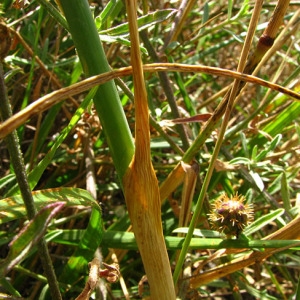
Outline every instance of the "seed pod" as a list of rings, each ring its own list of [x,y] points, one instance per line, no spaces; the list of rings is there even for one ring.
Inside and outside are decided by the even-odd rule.
[[[238,239],[239,234],[243,231],[244,227],[253,221],[253,210],[252,205],[244,204],[245,198],[244,196],[236,194],[236,195],[229,198],[226,194],[222,194],[212,205],[211,215],[209,213],[209,220],[211,224],[213,229],[217,231],[225,234],[229,238],[235,235]]]

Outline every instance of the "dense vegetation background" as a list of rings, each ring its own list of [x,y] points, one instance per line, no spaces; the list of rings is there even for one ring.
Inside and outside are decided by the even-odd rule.
[[[295,299],[299,283],[299,224],[300,182],[299,172],[300,106],[299,99],[263,86],[259,82],[247,84],[234,104],[223,142],[203,199],[198,200],[220,132],[222,122],[217,122],[198,149],[190,148],[233,82],[232,76],[207,70],[182,72],[179,68],[168,72],[145,72],[145,79],[151,121],[151,157],[156,176],[161,187],[170,173],[175,180],[166,183],[175,187],[162,198],[161,212],[163,231],[166,241],[172,273],[176,267],[183,240],[178,238],[186,234],[194,209],[202,202],[195,233],[177,284],[176,293],[182,299]],[[144,266],[132,234],[121,182],[122,160],[132,148],[132,144],[113,153],[120,159],[116,164],[109,148],[111,141],[124,138],[114,133],[114,123],[119,121],[112,116],[110,124],[101,122],[93,101],[96,91],[85,88],[75,94],[50,103],[47,109],[31,109],[16,129],[36,207],[40,214],[34,221],[36,226],[28,227],[26,212],[16,179],[7,137],[11,132],[8,127],[0,127],[0,196],[1,294],[11,295],[12,299],[49,299],[49,289],[39,257],[36,237],[45,236],[63,299],[75,299],[83,289],[88,276],[88,262],[92,260],[95,249],[100,246],[96,256],[109,265],[119,266],[118,281],[110,283],[105,273],[97,293],[97,299],[136,299],[150,295],[147,280],[141,281],[145,274]],[[162,62],[216,67],[233,71],[237,68],[254,7],[254,1],[152,1],[138,3],[138,12],[143,64]],[[2,63],[7,95],[14,115],[38,99],[60,89],[81,81],[91,75],[81,63],[66,21],[55,1],[14,1],[6,0],[1,3],[0,10],[2,20],[10,30],[11,46]],[[130,130],[134,136],[135,123],[132,74],[119,69],[131,65],[128,20],[124,1],[100,1],[90,1],[90,7],[110,68],[121,71],[115,81],[118,93]],[[299,75],[300,67],[299,3],[291,1],[285,16],[273,49],[255,74],[268,82],[277,84],[296,94],[300,89]],[[246,203],[252,206],[254,222],[246,228],[244,234],[223,235],[208,221],[214,201],[225,193],[230,197],[243,194]],[[251,49],[254,50],[273,13],[276,2],[263,3]],[[190,150],[195,154],[189,162],[184,161],[185,178],[175,184],[176,176],[171,172]],[[246,261],[251,256],[253,262],[239,268],[232,267],[231,263]],[[260,240],[274,233],[269,244],[259,244]],[[104,126],[110,127],[110,136],[104,133]],[[207,278],[197,276],[206,272],[210,274]],[[17,236],[15,246],[10,242]],[[65,207],[55,206],[58,201]]]

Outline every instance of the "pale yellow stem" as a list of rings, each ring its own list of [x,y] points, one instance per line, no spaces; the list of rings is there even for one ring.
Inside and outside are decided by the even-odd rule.
[[[149,119],[147,95],[144,80],[143,69],[139,47],[139,40],[136,11],[136,1],[130,0],[125,0],[126,4],[130,34],[131,44],[131,61],[133,73],[135,112],[135,154],[123,178],[123,183],[125,198],[133,230],[142,259],[150,287],[151,299],[159,299],[172,300],[176,298],[169,260],[164,239],[161,221],[161,204],[158,183],[151,161]]]

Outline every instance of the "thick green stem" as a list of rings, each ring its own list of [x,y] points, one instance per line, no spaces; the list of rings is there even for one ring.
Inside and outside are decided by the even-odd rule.
[[[100,86],[94,98],[94,103],[107,139],[111,154],[120,179],[122,178],[133,156],[134,148],[132,137],[115,85],[112,80]],[[88,1],[84,0],[61,0],[60,4],[67,21],[77,51],[86,76],[96,75],[110,71],[110,69],[90,10]]]

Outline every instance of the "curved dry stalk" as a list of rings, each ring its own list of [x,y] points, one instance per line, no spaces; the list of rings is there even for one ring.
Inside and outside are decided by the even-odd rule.
[[[118,77],[123,77],[132,74],[132,67],[125,67],[117,70],[104,73],[100,75],[93,76],[79,82],[68,87],[62,88],[47,95],[40,98],[26,107],[25,109],[15,114],[0,125],[0,139],[3,138],[15,129],[27,122],[32,116],[48,109],[71,96],[79,94],[96,86],[107,82]],[[296,100],[300,101],[300,94],[277,84],[271,83],[258,77],[237,72],[220,68],[197,65],[198,66],[193,65],[173,63],[155,63],[151,64],[147,64],[143,66],[143,70],[150,73],[157,72],[184,72],[205,73],[218,76],[222,76],[234,78],[243,81],[256,84],[261,85],[281,93],[288,95]]]

